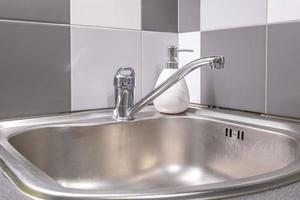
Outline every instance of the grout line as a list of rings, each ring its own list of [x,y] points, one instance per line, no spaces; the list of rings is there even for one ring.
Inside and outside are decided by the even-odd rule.
[[[200,105],[202,101],[202,71],[200,67],[199,74],[200,72],[199,77],[200,81],[199,79],[200,88],[199,95],[200,93],[199,98],[200,98],[199,101]],[[201,34],[201,30],[199,33],[200,40],[199,38],[199,56],[201,59],[201,48],[202,50],[201,45],[201,37],[202,39]]]
[[[241,26],[233,26],[229,27],[231,26],[220,28],[210,29],[206,29],[200,31],[205,32],[221,31],[233,29],[248,28],[261,26],[265,26],[267,24],[265,23],[260,23],[258,24],[252,24]]]
[[[272,25],[283,24],[298,23],[300,22],[300,19],[297,19],[293,20],[287,20],[283,21],[271,22],[269,23],[268,21],[268,25]]]
[[[9,19],[0,19],[0,22],[9,23],[17,23],[32,24],[48,25],[51,26],[65,26],[67,27],[72,25],[70,24],[59,23],[51,22],[46,22],[38,21],[34,21],[26,20],[28,21],[23,20]]]
[[[199,27],[200,35],[202,30],[201,24],[202,26],[201,19],[202,19],[201,14],[202,2],[204,1],[200,0],[199,0],[200,2],[199,7],[200,5],[199,12],[199,17],[198,15],[199,19]]]
[[[177,0],[177,47],[180,48],[179,46],[180,44],[180,12],[179,8],[180,10],[179,5],[180,4],[179,1],[181,0]],[[180,56],[178,56],[178,64],[180,64]]]
[[[267,0],[266,11],[266,36],[265,55],[266,53],[265,58],[265,105],[264,103],[265,108],[264,111],[266,115],[268,111],[267,107],[268,105],[268,76],[268,0]]]
[[[72,99],[73,94],[72,79],[73,81],[72,74],[73,70],[72,69],[72,51],[73,53],[72,48],[72,28],[70,25],[70,39],[69,37],[70,43],[70,53],[69,51],[70,55],[70,110],[72,113],[73,109],[73,97]],[[69,10],[70,8],[69,16],[70,14],[69,18],[69,22],[71,26],[72,20],[72,1],[70,1]]]
[[[135,29],[126,28],[114,27],[104,26],[88,25],[74,24],[70,24],[71,27],[87,28],[101,29],[112,30],[128,31],[131,31],[138,32],[143,30]]]
[[[43,25],[56,26],[69,27],[88,28],[92,28],[105,30],[120,31],[126,31],[139,32],[158,33],[166,33],[179,34],[175,32],[156,31],[151,31],[134,29],[130,29],[114,27],[96,26],[92,25],[88,25],[70,24],[53,23],[47,22],[29,21],[16,20],[4,19],[0,19],[0,22],[11,23],[17,23],[30,24]]]
[[[175,32],[171,32],[159,31],[153,31],[145,30],[141,30],[141,32],[154,33],[164,33],[175,34],[179,34]]]
[[[142,31],[142,30],[126,28],[110,27],[103,26],[87,25],[73,24],[55,23],[49,22],[31,21],[18,20],[10,19],[0,19],[0,22],[11,23],[15,23],[32,24],[43,25],[56,26],[73,27],[91,28],[107,29],[112,30],[116,30],[131,31],[135,31],[137,32]]]
[[[178,35],[180,32],[180,8],[179,7],[180,3],[178,2],[181,0],[177,0],[177,31]]]
[[[143,0],[140,0],[140,30],[143,31]]]
[[[72,13],[73,15],[72,9],[73,11],[72,6],[72,0],[70,0],[69,3],[69,23],[72,24]]]
[[[140,0],[140,30],[141,28],[140,37],[141,37],[140,40],[140,70],[140,97],[138,98],[142,98],[143,96],[143,90],[144,84],[142,83],[144,83],[143,79],[144,79],[143,77],[144,59],[143,55],[144,49],[143,50],[144,45],[143,34],[144,30],[143,32],[143,0]]]
[[[199,54],[200,54],[199,56],[201,59],[202,55],[202,41],[201,43],[202,35],[202,29],[201,25],[202,25],[201,21],[202,19],[201,14],[202,2],[204,1],[200,0],[198,1],[200,1],[199,16],[198,16],[200,20],[199,21],[199,28],[200,38],[200,42],[199,47],[200,45]],[[201,105],[202,101],[202,91],[203,93],[202,88],[202,70],[200,67],[200,78],[199,76],[200,80],[200,102],[199,102]]]
[[[267,20],[266,23],[254,24],[246,25],[242,26],[238,26],[226,27],[221,28],[207,29],[201,30],[201,26],[200,29],[201,32],[206,32],[221,31],[233,29],[248,28],[261,26],[270,25],[279,25],[283,24],[298,23],[300,22],[300,18],[299,20],[293,20],[278,22],[270,23],[269,24]]]
[[[143,42],[144,44],[143,39],[143,32],[140,33],[141,37],[140,42],[141,40],[140,47],[141,48],[140,53],[141,58],[140,61],[140,78],[141,76],[140,81],[140,97],[138,98],[142,98],[143,96],[143,85],[144,87],[143,81],[144,77],[143,76],[143,71],[144,65],[142,64],[144,64],[143,60],[144,62],[143,51],[144,53],[143,49],[143,45],[144,47]]]
[[[73,95],[72,88],[73,90],[72,83],[72,70],[73,72],[72,67],[72,31],[70,27],[70,34],[69,32],[70,36],[69,40],[70,42],[70,46],[69,44],[70,50],[69,54],[70,56],[70,108],[71,112],[73,110],[72,107],[73,107],[72,104],[73,104],[72,99],[72,93]]]

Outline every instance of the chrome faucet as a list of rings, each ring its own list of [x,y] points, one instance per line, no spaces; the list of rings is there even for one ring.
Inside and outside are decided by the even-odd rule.
[[[197,59],[187,64],[181,68],[176,71],[176,72],[147,95],[135,104],[134,103],[135,78],[135,74],[133,68],[120,68],[116,74],[114,79],[115,93],[115,107],[113,113],[114,118],[118,120],[133,120],[137,112],[138,112],[173,85],[188,74],[198,68],[204,66],[208,66],[212,69],[220,69],[224,68],[225,60],[223,56],[213,56],[209,57]]]

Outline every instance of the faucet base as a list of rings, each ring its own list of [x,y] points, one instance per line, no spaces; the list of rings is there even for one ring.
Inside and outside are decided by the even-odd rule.
[[[122,112],[120,112],[120,109],[116,109],[116,107],[113,112],[113,118],[119,121],[129,121],[134,119],[134,117],[129,116],[125,110],[126,113]]]

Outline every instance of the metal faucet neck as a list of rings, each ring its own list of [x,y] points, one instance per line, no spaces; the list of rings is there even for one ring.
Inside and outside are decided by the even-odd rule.
[[[191,62],[179,69],[171,76],[138,102],[133,105],[134,99],[134,92],[135,84],[132,84],[135,79],[135,74],[132,68],[123,68],[119,69],[115,77],[115,100],[114,117],[118,120],[130,120],[134,119],[136,113],[138,112],[172,86],[188,74],[198,68],[204,66],[208,66],[212,69],[220,69],[224,68],[225,60],[223,56],[213,56],[211,57],[203,58],[195,60]],[[132,73],[122,73],[126,71],[130,71]],[[132,83],[130,84],[122,84],[124,83]]]

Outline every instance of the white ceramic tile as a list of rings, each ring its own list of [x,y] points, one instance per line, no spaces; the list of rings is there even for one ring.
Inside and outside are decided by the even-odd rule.
[[[179,36],[179,48],[182,49],[191,49],[195,51],[193,53],[187,52],[185,52],[179,53],[179,66],[181,67],[186,64],[196,59],[200,58],[200,32],[191,32],[187,33],[180,33]],[[200,69],[197,69],[187,76],[185,78],[189,89],[190,97],[190,101],[193,103],[200,103],[201,97],[201,88]]]
[[[203,31],[210,30],[223,29],[227,28],[248,26],[265,24],[267,20],[267,0],[201,0],[201,30]]]
[[[109,27],[123,28],[134,29],[141,29],[141,0],[80,0],[71,0],[71,23],[74,24],[87,25]]]
[[[72,110],[80,110],[101,108],[112,107],[114,104],[114,97],[113,78],[118,68],[123,67],[132,67],[135,69],[137,78],[137,97],[140,97],[140,85],[141,45],[141,33],[136,31],[128,31],[93,28],[72,27],[71,32],[71,62],[72,68],[71,72],[72,100]]]
[[[145,95],[153,89],[154,89],[156,81],[162,70],[165,66],[167,59],[167,47],[170,45],[178,45],[178,34],[174,33],[147,32],[142,32],[142,42],[143,46],[142,51],[143,62],[142,66],[142,92],[143,96]]]
[[[291,21],[300,20],[300,1],[298,0],[268,0],[268,23],[274,23],[287,21]]]

